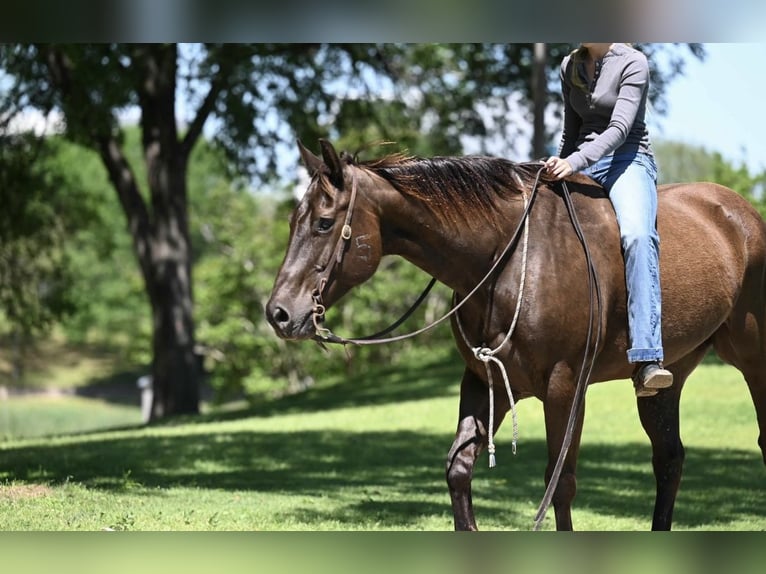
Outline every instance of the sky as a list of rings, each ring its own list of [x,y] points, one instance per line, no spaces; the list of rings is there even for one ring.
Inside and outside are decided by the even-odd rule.
[[[667,115],[651,118],[649,126],[653,140],[673,140],[704,147],[710,151],[717,151],[736,165],[746,164],[751,174],[766,173],[766,114],[763,109],[766,98],[766,43],[719,43],[705,45],[707,56],[702,62],[692,57],[688,62],[683,76],[674,80],[666,92]]]

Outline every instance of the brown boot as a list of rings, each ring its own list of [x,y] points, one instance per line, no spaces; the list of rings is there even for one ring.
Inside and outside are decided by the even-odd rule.
[[[639,364],[634,372],[632,379],[633,379],[636,396],[640,398],[653,396],[657,394],[658,390],[672,386],[673,380],[673,376],[671,372],[665,369],[657,362],[646,362]]]

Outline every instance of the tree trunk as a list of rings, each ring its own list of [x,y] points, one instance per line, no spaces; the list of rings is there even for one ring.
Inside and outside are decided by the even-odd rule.
[[[545,68],[547,55],[546,55],[546,43],[534,43],[533,69],[532,73],[533,77],[532,94],[533,92],[533,105],[534,109],[533,114],[533,158],[540,159],[546,156],[545,110],[547,101],[546,74]]]
[[[197,413],[199,400],[198,382],[200,374],[195,352],[192,291],[189,258],[181,255],[184,251],[188,252],[188,237],[179,244],[155,244],[153,251],[159,254],[180,251],[176,256],[170,255],[154,262],[152,276],[147,281],[147,290],[150,294],[153,319],[153,361],[152,366],[153,388],[153,402],[150,420],[156,420],[169,415]]]
[[[151,306],[153,324],[152,345],[153,355],[152,368],[153,400],[150,421],[177,414],[195,414],[199,412],[199,386],[200,372],[195,354],[190,240],[188,226],[186,171],[188,156],[192,146],[187,140],[179,141],[176,127],[175,102],[176,45],[150,45],[135,47],[135,59],[142,72],[140,85],[138,89],[141,112],[142,143],[147,171],[151,211],[141,196],[135,176],[116,138],[109,136],[101,140],[99,149],[126,214],[136,254],[144,279]]]
[[[153,313],[153,400],[151,420],[177,414],[197,413],[199,400],[199,375],[195,353],[191,264],[191,252],[188,224],[186,173],[188,152],[178,139],[175,112],[177,49],[175,45],[151,45],[136,49],[136,59],[145,74],[138,90],[141,109],[142,140],[151,199],[152,222],[148,256],[150,264],[144,275]]]

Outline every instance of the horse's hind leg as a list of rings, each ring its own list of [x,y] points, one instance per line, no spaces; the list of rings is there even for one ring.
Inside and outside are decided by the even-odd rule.
[[[736,323],[744,327],[737,330],[730,328],[730,322],[725,323],[714,336],[714,348],[721,359],[737,368],[744,376],[755,408],[759,432],[758,444],[761,450],[763,460],[766,465],[766,348],[766,336],[760,336],[761,326],[753,318],[756,314],[750,314],[748,319],[738,319]]]
[[[470,370],[466,369],[463,376],[461,388],[458,426],[455,438],[447,459],[446,476],[453,508],[455,530],[477,530],[472,502],[471,484],[474,465],[486,442],[489,410],[488,389],[486,384]],[[495,401],[495,429],[499,426],[507,409],[502,401]]]
[[[743,371],[755,408],[759,430],[758,444],[760,448],[764,464],[766,464],[766,369],[762,367],[751,372]]]
[[[679,423],[679,406],[681,393],[685,380],[703,358],[708,348],[708,345],[699,348],[679,361],[667,367],[674,375],[673,386],[660,392],[656,396],[637,399],[638,411],[641,423],[651,442],[652,448],[652,461],[656,485],[656,494],[652,526],[652,530],[670,530],[675,502],[681,478],[685,452],[680,438]]]

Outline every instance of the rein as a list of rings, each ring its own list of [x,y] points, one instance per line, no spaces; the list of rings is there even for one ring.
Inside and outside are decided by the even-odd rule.
[[[576,214],[566,182],[562,181],[563,196],[573,227],[584,250],[588,274],[589,290],[589,318],[585,349],[575,389],[575,395],[572,403],[564,437],[557,461],[542,500],[535,516],[534,531],[539,530],[550,504],[559,480],[565,459],[570,447],[577,418],[582,412],[587,387],[595,364],[596,352],[600,346],[601,336],[601,320],[603,309],[603,300],[597,276],[588,245]],[[593,324],[596,317],[598,321],[592,346],[589,346],[593,335]],[[594,295],[597,310],[594,314]]]

